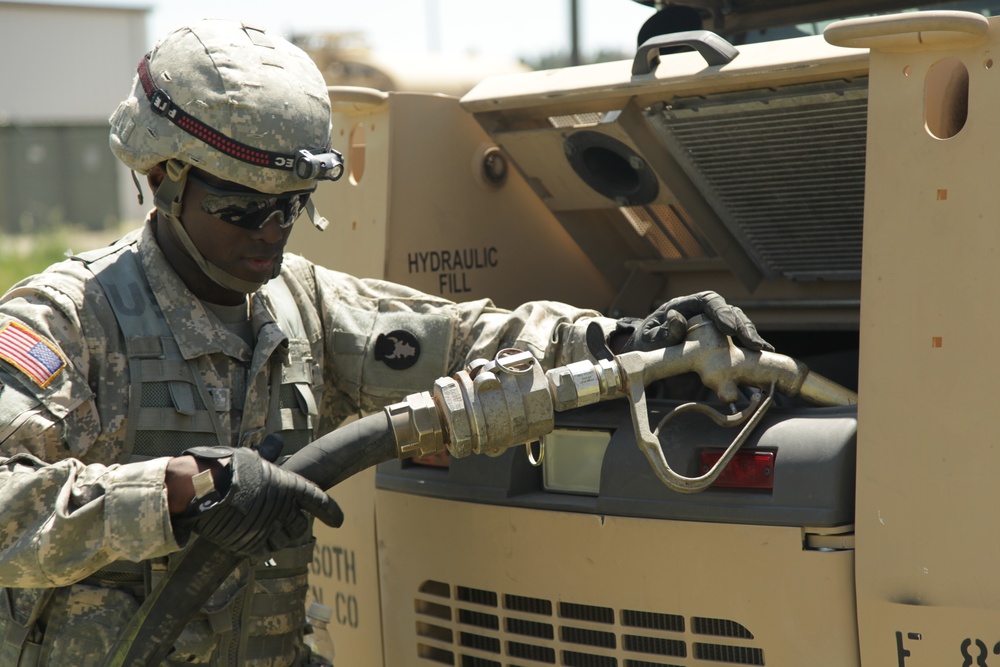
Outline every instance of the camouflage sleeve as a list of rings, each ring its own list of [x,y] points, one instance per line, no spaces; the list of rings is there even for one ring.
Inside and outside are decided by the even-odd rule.
[[[593,358],[586,344],[586,328],[592,323],[598,323],[606,338],[615,328],[617,320],[603,317],[596,311],[581,309],[562,303],[549,301],[535,301],[524,304],[512,311],[490,309],[477,313],[473,310],[468,314],[475,319],[464,321],[460,331],[465,341],[470,341],[473,345],[460,361],[464,363],[476,358],[492,358],[500,348],[509,347],[529,350],[548,368],[586,359]],[[472,304],[456,304],[461,308]]]
[[[124,465],[84,464],[74,458],[47,465],[30,454],[16,454],[9,457],[0,456],[0,507],[4,507],[0,524],[0,586],[26,588],[62,586],[77,582],[116,559],[142,560],[178,550],[170,525],[164,481],[167,458]]]
[[[497,307],[488,299],[457,303],[385,281],[357,278],[314,266],[317,295],[326,334],[327,365],[339,386],[363,411],[378,408],[409,394],[429,389],[435,379],[453,373],[475,358],[492,358],[498,350],[508,346],[531,351],[546,368],[589,357],[585,335],[588,324],[596,321],[606,333],[612,331],[616,321],[602,317],[598,312],[551,301],[529,302],[512,311]]]
[[[60,586],[77,581],[116,559],[138,560],[177,550],[166,504],[165,459],[126,465],[110,465],[119,455],[114,419],[99,415],[88,375],[118,377],[104,364],[90,363],[103,355],[104,326],[93,321],[95,309],[85,307],[82,281],[71,273],[75,264],[63,263],[60,270],[46,272],[43,279],[25,279],[0,299],[0,543],[0,586],[33,587]]]
[[[93,401],[95,394],[89,382],[90,370],[95,370],[100,378],[100,364],[91,364],[96,354],[106,359],[102,346],[109,334],[93,322],[93,310],[85,306],[85,286],[79,277],[68,272],[75,263],[64,262],[49,269],[46,273],[26,279],[9,290],[0,300],[0,384],[12,388],[13,393],[0,393],[0,442],[6,441],[10,431],[30,413],[20,397],[34,397],[39,405],[30,414],[38,414],[41,422],[47,416],[63,424],[59,430],[42,434],[26,428],[20,430],[21,449],[50,462],[70,456],[83,458],[95,453],[89,451],[100,435],[102,426]],[[11,453],[1,446],[0,453]],[[56,434],[62,441],[52,442]]]

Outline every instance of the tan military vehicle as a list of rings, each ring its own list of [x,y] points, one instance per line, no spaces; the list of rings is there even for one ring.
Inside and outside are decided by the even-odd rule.
[[[303,227],[293,238],[297,251],[349,273],[398,281],[454,300],[489,298],[508,308],[528,299],[557,299],[616,315],[640,315],[670,296],[713,288],[743,308],[777,349],[859,395],[858,405],[815,406],[770,392],[769,379],[752,375],[736,400],[721,401],[689,378],[649,381],[643,395],[632,374],[629,397],[558,413],[552,434],[497,456],[386,463],[333,489],[348,515],[343,529],[319,533],[311,597],[331,608],[338,665],[497,667],[693,667],[701,665],[838,666],[1000,666],[1000,534],[990,518],[1000,501],[994,344],[1000,325],[1000,179],[1000,23],[977,13],[944,10],[836,21],[820,36],[732,46],[716,33],[663,34],[639,49],[634,60],[488,78],[462,98],[333,88],[335,147],[345,155],[346,176],[321,190],[317,206],[333,223],[323,235]],[[703,26],[733,39],[757,28],[891,8],[892,3],[732,3],[728,13],[703,11]],[[807,397],[822,403],[851,403],[852,393],[830,383]],[[734,445],[740,449],[710,486],[677,482],[701,478]],[[673,357],[688,358],[714,336],[701,326]],[[724,357],[738,361],[741,352],[715,340]],[[708,408],[674,408],[695,398]],[[672,368],[708,372],[694,362]]]

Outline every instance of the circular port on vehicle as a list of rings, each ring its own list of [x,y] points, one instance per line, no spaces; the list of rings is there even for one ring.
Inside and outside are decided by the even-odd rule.
[[[631,206],[647,204],[655,200],[658,193],[658,182],[652,170],[648,169],[643,158],[623,142],[600,132],[585,130],[574,133],[565,139],[564,152],[575,173],[595,191],[613,200],[620,206]]]

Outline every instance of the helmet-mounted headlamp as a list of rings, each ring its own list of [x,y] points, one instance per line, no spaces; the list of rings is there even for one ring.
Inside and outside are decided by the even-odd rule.
[[[326,180],[337,181],[343,174],[343,168],[342,155],[336,151],[318,154],[312,154],[307,149],[299,150],[294,162],[294,172],[298,178],[305,180]]]
[[[155,85],[149,70],[150,52],[140,60],[138,68],[139,79],[146,97],[154,113],[164,117],[181,129],[229,157],[260,167],[290,171],[302,180],[338,180],[344,173],[342,153],[328,148],[313,152],[307,149],[301,149],[294,154],[279,153],[253,147],[234,140],[192,116],[174,103],[167,92]]]

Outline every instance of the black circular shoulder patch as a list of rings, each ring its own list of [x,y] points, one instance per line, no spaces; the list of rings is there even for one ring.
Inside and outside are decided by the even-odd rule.
[[[396,330],[385,334],[379,334],[375,342],[374,351],[375,360],[383,362],[390,368],[394,370],[404,370],[413,366],[418,360],[420,353],[420,343],[414,334],[405,330]]]

